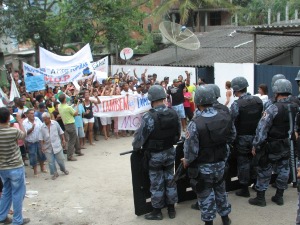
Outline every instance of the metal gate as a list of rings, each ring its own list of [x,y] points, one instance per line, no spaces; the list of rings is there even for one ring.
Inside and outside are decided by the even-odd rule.
[[[268,92],[269,97],[273,96],[272,88],[271,87],[271,83],[272,77],[276,74],[281,74],[285,75],[286,79],[287,79],[292,82],[293,94],[294,96],[298,96],[299,90],[298,91],[298,86],[295,80],[296,77],[300,68],[300,67],[284,66],[263,65],[255,65],[254,72],[254,85],[255,91],[254,89],[254,94],[258,93],[258,86],[263,83],[267,85],[268,86],[269,94]]]

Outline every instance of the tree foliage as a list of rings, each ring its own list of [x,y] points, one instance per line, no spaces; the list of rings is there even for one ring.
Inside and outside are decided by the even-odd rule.
[[[286,10],[286,6],[289,5],[289,18],[292,19],[294,18],[295,9],[299,9],[300,11],[300,1],[298,0],[263,0],[265,1],[257,0],[252,0],[247,3],[244,8],[239,11],[239,20],[242,25],[249,25],[266,24],[268,19],[268,9],[271,9],[271,22],[276,22],[277,20],[277,13],[281,13],[281,21],[284,21],[285,19]]]
[[[30,39],[47,49],[60,53],[65,43],[79,42],[90,43],[92,47],[95,44],[104,44],[108,46],[115,45],[121,48],[126,46],[135,47],[135,43],[129,33],[133,31],[139,31],[142,35],[142,31],[138,21],[142,21],[145,15],[139,11],[138,7],[148,1],[137,0],[133,2],[129,0],[41,0],[2,0],[6,7],[0,9],[0,17],[3,30],[6,35],[16,38],[19,42],[24,42]]]

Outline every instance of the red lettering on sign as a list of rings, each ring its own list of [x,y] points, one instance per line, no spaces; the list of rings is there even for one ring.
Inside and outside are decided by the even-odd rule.
[[[92,108],[93,112],[98,113],[99,111],[99,106],[97,104],[93,104],[93,110]]]
[[[64,77],[64,81],[67,81],[70,77],[70,75],[65,75]]]

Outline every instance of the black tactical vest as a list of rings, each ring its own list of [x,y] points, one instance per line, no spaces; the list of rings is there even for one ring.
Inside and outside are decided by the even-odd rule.
[[[227,113],[230,113],[229,108],[226,106],[218,102],[217,102],[213,104],[213,109],[214,107],[217,111],[221,110]]]
[[[195,122],[199,136],[199,151],[197,161],[199,163],[214,163],[224,161],[226,156],[226,145],[229,135],[230,137],[232,124],[231,120],[230,115],[225,112],[219,111],[216,116],[210,117],[204,117],[200,116],[192,120]]]
[[[278,113],[277,114],[273,120],[273,123],[268,133],[268,138],[272,140],[273,139],[285,139],[289,137],[289,134],[288,134],[290,127],[289,121],[288,104],[292,104],[289,102],[277,102],[273,104],[276,105],[278,109]]]
[[[158,152],[171,148],[178,141],[180,136],[179,131],[178,125],[179,121],[178,116],[175,110],[171,109],[169,109],[165,111],[155,111],[154,109],[150,109],[149,113],[154,120],[154,128],[145,144],[144,143],[143,148],[148,150],[152,152]]]
[[[239,108],[239,114],[235,121],[236,131],[237,129],[237,135],[255,135],[255,133],[257,126],[262,114],[263,106],[261,99],[255,96],[252,97],[254,98],[246,99],[238,99],[237,101]]]

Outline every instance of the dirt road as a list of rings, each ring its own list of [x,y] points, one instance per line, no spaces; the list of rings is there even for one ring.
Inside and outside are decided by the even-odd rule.
[[[170,224],[175,225],[188,225],[205,224],[200,219],[200,212],[189,208],[193,201],[176,204],[177,214],[176,219],[170,220],[167,216],[166,210],[163,210],[164,220],[157,222],[144,220],[143,216],[137,217],[134,213],[131,181],[130,162],[130,155],[123,156],[119,156],[120,152],[131,150],[131,145],[132,137],[116,139],[112,138],[106,141],[101,137],[100,141],[96,142],[97,146],[92,146],[82,152],[86,155],[78,158],[78,162],[66,162],[67,169],[71,172],[68,176],[62,174],[54,181],[50,179],[50,174],[39,174],[38,178],[33,177],[33,171],[27,166],[27,191],[38,191],[38,196],[24,199],[24,216],[30,218],[32,225],[106,225],[119,225],[123,224],[134,225],[144,225],[157,224],[166,225]],[[271,196],[276,192],[271,186],[266,194],[267,202],[267,207],[255,207],[248,204],[248,198],[237,198],[234,193],[229,193],[229,199],[232,206],[232,212],[230,216],[232,220],[232,224],[245,225],[290,225],[295,224],[295,219],[297,207],[297,194],[296,189],[290,188],[284,194],[285,206],[278,206],[271,202]],[[222,224],[219,215],[213,224]],[[251,197],[256,194],[252,190]]]

